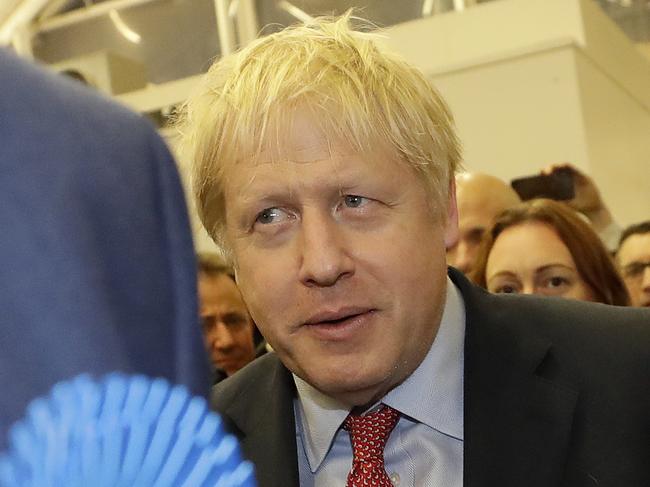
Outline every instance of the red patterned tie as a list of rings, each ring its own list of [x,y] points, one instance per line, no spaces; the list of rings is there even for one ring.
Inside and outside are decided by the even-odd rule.
[[[391,487],[392,484],[384,468],[384,448],[389,435],[399,420],[399,412],[387,406],[383,406],[382,408],[372,413],[361,416],[349,414],[342,427],[349,432],[351,438],[353,451],[353,464],[347,480],[347,487]]]

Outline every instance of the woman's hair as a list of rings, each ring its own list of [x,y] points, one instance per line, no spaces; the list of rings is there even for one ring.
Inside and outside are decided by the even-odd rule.
[[[576,212],[566,205],[552,200],[544,199],[537,199],[522,203],[503,212],[497,217],[491,228],[484,236],[479,249],[476,265],[471,276],[472,280],[486,289],[486,267],[489,255],[498,236],[507,228],[532,222],[545,224],[553,229],[569,251],[576,265],[578,274],[591,290],[596,302],[624,306],[629,304],[629,296],[622,280],[616,269],[612,258],[595,232]]]
[[[339,18],[320,18],[256,40],[238,52],[220,59],[211,67],[197,91],[184,106],[177,126],[181,132],[180,155],[193,166],[193,184],[199,215],[210,236],[228,253],[228,246],[224,239],[225,215],[224,180],[226,170],[242,160],[255,160],[263,152],[282,159],[286,142],[291,135],[292,122],[297,111],[306,110],[331,143],[344,143],[360,154],[369,154],[380,145],[387,146],[405,166],[414,170],[429,193],[434,215],[445,215],[450,184],[461,158],[452,116],[444,101],[421,72],[398,57],[388,53],[376,42],[379,35],[355,31],[349,26],[354,19],[349,13]]]

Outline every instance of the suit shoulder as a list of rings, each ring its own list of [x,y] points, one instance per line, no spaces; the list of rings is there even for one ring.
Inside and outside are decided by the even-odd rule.
[[[598,389],[607,388],[613,391],[633,390],[639,385],[639,379],[646,381],[647,365],[650,361],[650,310],[620,307],[562,299],[522,297],[505,297],[493,296],[496,319],[490,326],[491,330],[511,337],[515,347],[531,338],[548,343],[551,349],[543,365],[549,371],[557,371],[558,377],[563,376],[567,383],[580,384]]]
[[[486,327],[492,330],[508,333],[508,328],[515,332],[523,331],[535,335],[540,335],[552,341],[559,339],[578,339],[582,337],[589,341],[607,340],[612,339],[646,351],[650,350],[650,310],[637,308],[616,306],[559,298],[502,294],[492,294],[472,283],[455,269],[449,268],[449,276],[461,292],[466,310],[466,318],[471,327]]]
[[[607,344],[611,347],[624,346],[629,350],[638,349],[650,354],[650,310],[615,306],[557,298],[540,298],[526,297],[499,298],[498,307],[512,314],[508,321],[516,325],[532,327],[535,332],[540,333],[553,341],[564,340],[579,340],[583,344],[593,343],[602,345]]]
[[[280,361],[275,353],[267,353],[253,361],[233,375],[213,386],[211,393],[211,404],[214,409],[218,411],[225,411],[242,396],[249,396],[262,397],[267,394],[272,394],[272,384],[274,379],[280,374],[289,374]]]
[[[467,333],[476,351],[482,343],[504,344],[506,349],[515,350],[527,341],[536,340],[550,344],[555,355],[562,358],[565,364],[582,364],[585,369],[592,365],[597,370],[607,363],[615,363],[622,373],[626,370],[637,370],[650,359],[650,310],[637,308],[615,306],[558,298],[499,294],[491,294],[476,286],[454,272],[452,278],[461,291],[466,309]]]

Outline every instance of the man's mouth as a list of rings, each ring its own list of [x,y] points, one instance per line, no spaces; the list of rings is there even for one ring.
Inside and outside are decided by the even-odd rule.
[[[235,365],[238,363],[238,359],[234,358],[219,356],[218,357],[212,356],[212,361],[218,365],[220,367],[227,367]]]
[[[320,311],[311,316],[304,324],[308,326],[329,326],[343,324],[360,316],[375,311],[371,308],[361,307],[345,307],[335,310],[326,310]]]
[[[356,307],[343,307],[331,310],[325,310],[317,312],[306,321],[301,328],[317,339],[322,342],[335,343],[339,343],[348,342],[355,339],[355,337],[374,322],[375,314],[377,310],[373,308]]]

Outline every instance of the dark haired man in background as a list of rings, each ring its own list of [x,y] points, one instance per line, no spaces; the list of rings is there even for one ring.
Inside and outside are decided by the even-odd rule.
[[[627,227],[622,234],[616,256],[616,261],[631,298],[632,306],[650,307],[650,220]]]

